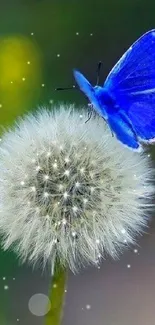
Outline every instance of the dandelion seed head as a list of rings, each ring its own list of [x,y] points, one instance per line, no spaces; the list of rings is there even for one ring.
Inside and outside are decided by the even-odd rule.
[[[35,115],[31,113],[24,117],[19,119],[13,128],[5,132],[2,138],[0,150],[0,231],[3,236],[3,246],[5,250],[12,246],[23,262],[27,260],[34,264],[41,261],[44,268],[48,264],[53,272],[55,261],[59,260],[63,266],[68,266],[74,273],[82,264],[95,264],[99,256],[103,257],[105,253],[117,258],[120,252],[125,246],[125,242],[134,243],[137,234],[142,231],[148,220],[147,211],[154,189],[150,182],[152,171],[149,165],[149,157],[134,153],[121,145],[111,134],[103,120],[92,119],[86,125],[87,111],[82,110],[82,115],[75,110],[73,106],[67,107],[61,106],[50,111],[42,107]]]

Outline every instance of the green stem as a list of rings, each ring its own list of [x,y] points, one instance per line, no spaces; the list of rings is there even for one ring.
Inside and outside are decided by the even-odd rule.
[[[46,316],[45,319],[45,325],[60,325],[61,323],[62,315],[63,311],[64,299],[65,290],[67,279],[67,270],[59,267],[57,267],[55,271],[54,275],[52,279],[52,285],[50,289],[49,295],[50,303],[51,301],[51,306],[50,310]]]

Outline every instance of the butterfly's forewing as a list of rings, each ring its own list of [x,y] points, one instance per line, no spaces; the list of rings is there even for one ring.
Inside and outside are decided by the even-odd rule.
[[[139,38],[125,53],[116,64],[109,74],[104,84],[105,87],[110,87],[112,91],[112,89],[120,89],[118,90],[128,89],[128,85],[131,89],[133,83],[137,78],[144,77],[145,80],[142,82],[145,84],[147,77],[155,75],[155,65],[153,66],[152,64],[155,59],[155,30],[151,30]],[[129,81],[129,86],[128,84]]]
[[[73,70],[73,73],[76,81],[80,89],[86,96],[89,100],[91,104],[95,107],[95,109],[98,113],[99,114],[103,117],[105,117],[105,113],[104,108],[100,107],[99,103],[98,102],[94,88],[84,76],[83,74],[76,70]]]
[[[134,129],[139,137],[144,140],[149,140],[155,137],[155,30],[151,30],[145,34],[133,44],[114,67],[108,76],[106,80],[104,85],[111,93],[119,106],[121,111],[124,111],[131,121]]]

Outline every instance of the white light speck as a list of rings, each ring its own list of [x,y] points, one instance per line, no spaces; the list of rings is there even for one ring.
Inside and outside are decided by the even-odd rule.
[[[60,191],[63,190],[64,186],[61,184],[59,185],[58,186],[58,187]]]
[[[75,187],[78,188],[80,187],[80,183],[78,181],[75,183]]]
[[[127,268],[131,268],[131,265],[129,264],[127,264]]]
[[[90,36],[93,36],[93,33],[90,33]]]
[[[20,183],[22,186],[26,184],[24,183],[26,182],[22,181]]]
[[[65,170],[64,175],[69,176],[70,172],[69,170]]]
[[[49,193],[48,192],[44,192],[44,196],[46,199],[49,195]]]
[[[60,57],[60,54],[58,52],[57,57]]]
[[[0,109],[2,106],[2,104],[0,104]]]
[[[4,287],[4,290],[8,290],[9,288],[8,284],[7,286],[6,284]]]
[[[65,160],[65,163],[69,163],[70,159],[67,157],[63,160]]]
[[[6,277],[3,277],[4,282],[6,279]]]
[[[67,224],[67,220],[64,218],[62,221],[63,225],[66,225]]]
[[[57,284],[55,282],[53,285],[53,288],[57,288]]]
[[[49,102],[51,104],[53,104],[54,100],[52,99],[50,99]]]
[[[19,319],[17,317],[17,322],[19,322]]]
[[[44,175],[44,180],[48,180],[49,179],[49,175]]]
[[[79,32],[76,32],[77,37],[79,34]]]
[[[51,156],[51,152],[47,152],[47,157]]]
[[[72,208],[73,212],[77,212],[78,211],[78,207],[77,206],[73,206]]]
[[[67,289],[65,289],[65,293],[67,293]]]
[[[91,192],[92,193],[93,193],[95,189],[96,188],[92,187],[90,188]]]
[[[27,79],[24,77],[23,76],[22,81],[25,81]]]
[[[90,310],[91,309],[91,305],[87,304],[86,307],[87,310]]]
[[[36,191],[36,187],[34,186],[32,186],[31,189],[34,193]]]
[[[84,198],[83,201],[83,202],[85,205],[88,201],[88,199]]]
[[[83,117],[83,115],[80,115],[80,119],[84,118]]]
[[[12,279],[15,280],[15,278]]]
[[[152,155],[148,154],[148,158],[149,157]]]
[[[85,170],[83,167],[80,169],[80,173],[83,174]]]
[[[38,166],[36,167],[36,171],[39,171],[41,168],[42,167]]]
[[[27,61],[27,64],[30,65],[30,61]]]
[[[54,169],[57,169],[57,163],[54,163],[53,166]]]
[[[41,86],[44,87],[45,87],[45,86],[44,82]]]
[[[45,217],[46,220],[50,220],[50,216],[47,214]]]
[[[96,244],[99,244],[100,242],[100,240],[98,238],[96,241]]]
[[[138,253],[138,250],[136,249],[134,249],[134,253]]]
[[[72,233],[73,238],[74,237],[76,237],[76,232],[74,230]]]
[[[35,35],[33,34],[35,33],[31,32],[31,36]]]
[[[11,81],[11,84],[13,84],[13,81]]]
[[[66,193],[65,191],[63,195],[65,199],[69,196],[67,192]]]
[[[121,231],[122,234],[125,234],[126,232],[125,228],[124,230],[123,228]]]

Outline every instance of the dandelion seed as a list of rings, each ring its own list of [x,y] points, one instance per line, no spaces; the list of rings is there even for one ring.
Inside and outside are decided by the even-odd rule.
[[[55,262],[59,261],[62,266],[67,266],[75,273],[83,264],[93,264],[97,267],[99,259],[108,254],[114,258],[118,256],[119,252],[129,244],[135,243],[135,235],[143,231],[143,226],[147,224],[149,207],[155,187],[149,181],[153,173],[149,166],[149,157],[136,154],[121,146],[116,139],[111,137],[109,130],[102,120],[91,119],[88,124],[84,123],[87,119],[87,111],[81,110],[82,120],[74,107],[61,107],[49,110],[42,108],[36,114],[31,113],[19,120],[16,126],[5,133],[2,137],[0,149],[0,232],[2,236],[2,244],[5,251],[12,246],[24,263],[26,260],[33,264],[41,261],[44,268],[48,263],[53,274]],[[137,177],[133,177],[133,170]]]

